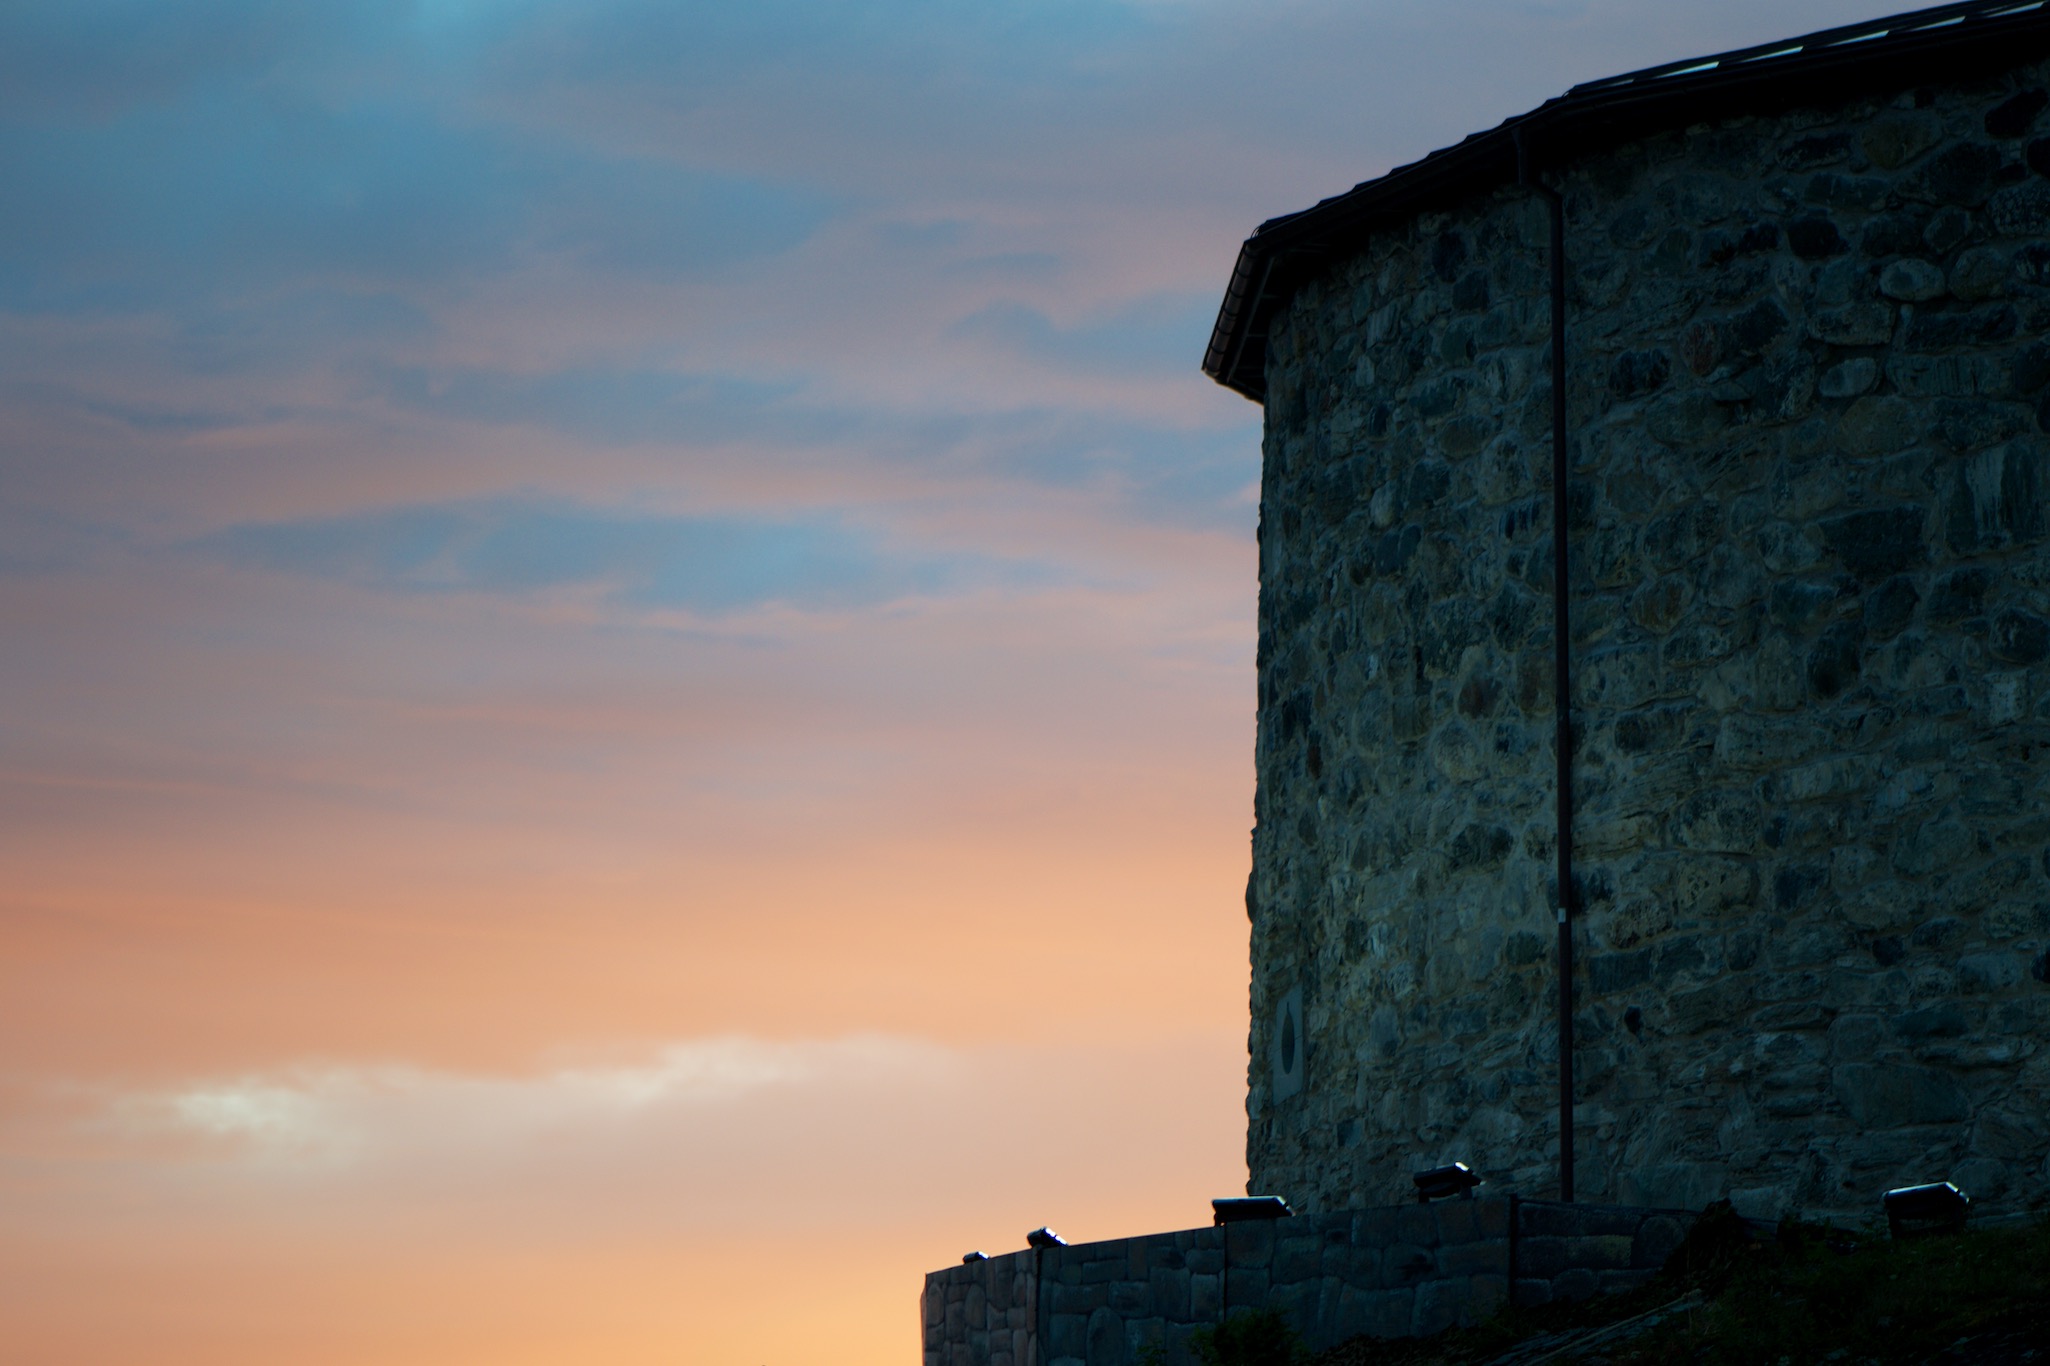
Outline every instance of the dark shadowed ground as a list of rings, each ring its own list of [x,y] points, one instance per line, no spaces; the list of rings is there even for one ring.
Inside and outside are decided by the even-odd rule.
[[[1681,1362],[1713,1366],[1805,1366],[1809,1363],[1940,1363],[1944,1366],[2050,1364],[2050,1222],[1894,1243],[1881,1232],[1854,1232],[1788,1221],[1774,1231],[1747,1224],[1723,1207],[1711,1209],[1659,1278],[1635,1292],[1582,1303],[1511,1312],[1478,1327],[1420,1341],[1389,1342],[1357,1339],[1316,1357],[1316,1366],[1528,1366],[1553,1362],[1637,1366]]]

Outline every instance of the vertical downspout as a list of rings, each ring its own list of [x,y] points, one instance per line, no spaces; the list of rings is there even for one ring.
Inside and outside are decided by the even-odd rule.
[[[1574,1201],[1573,1032],[1573,910],[1570,663],[1568,569],[1569,465],[1567,450],[1566,292],[1565,221],[1562,195],[1536,178],[1520,128],[1514,135],[1520,184],[1540,195],[1548,207],[1550,232],[1550,311],[1551,353],[1553,598],[1557,884],[1559,1087],[1559,1189],[1561,1201]]]

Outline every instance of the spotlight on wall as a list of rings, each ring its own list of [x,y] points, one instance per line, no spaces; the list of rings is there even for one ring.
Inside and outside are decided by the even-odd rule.
[[[1898,1238],[1962,1230],[1971,1205],[1970,1198],[1951,1183],[1947,1181],[1894,1189],[1886,1192],[1883,1198],[1891,1235]]]
[[[1027,1242],[1029,1247],[1037,1249],[1068,1246],[1067,1242],[1048,1227],[1042,1227],[1027,1233]]]
[[[1293,1216],[1294,1211],[1281,1197],[1269,1195],[1247,1197],[1214,1199],[1210,1202],[1213,1209],[1213,1226],[1239,1222],[1276,1219]]]
[[[1412,1180],[1417,1189],[1419,1203],[1429,1203],[1435,1200],[1454,1197],[1471,1198],[1474,1188],[1483,1182],[1465,1162],[1454,1163],[1414,1174]]]
[[[989,1261],[988,1255],[979,1250],[975,1250],[964,1255],[961,1260],[963,1265],[970,1265],[980,1262]]]

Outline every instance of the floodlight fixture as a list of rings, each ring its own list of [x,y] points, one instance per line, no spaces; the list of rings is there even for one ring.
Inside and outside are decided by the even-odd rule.
[[[1896,1239],[1936,1233],[1962,1231],[1971,1206],[1971,1199],[1952,1183],[1946,1181],[1894,1189],[1886,1192],[1883,1198],[1891,1235]]]
[[[990,1260],[987,1254],[979,1250],[974,1250],[964,1255],[961,1260],[963,1265],[969,1265]]]
[[[1067,1246],[1066,1240],[1048,1227],[1043,1226],[1027,1233],[1027,1243],[1031,1248],[1038,1249]]]
[[[1279,1219],[1293,1216],[1295,1212],[1283,1198],[1271,1195],[1213,1199],[1211,1203],[1213,1210],[1213,1227],[1231,1223]]]
[[[1455,1162],[1450,1164],[1414,1174],[1412,1180],[1417,1190],[1419,1204],[1454,1197],[1471,1198],[1475,1187],[1482,1183],[1482,1179],[1464,1162]]]

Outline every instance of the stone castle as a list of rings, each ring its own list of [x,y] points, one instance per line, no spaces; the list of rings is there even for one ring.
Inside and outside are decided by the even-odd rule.
[[[1690,1209],[1727,1195],[1746,1213],[1874,1214],[1887,1186],[1950,1178],[1984,1205],[2019,1208],[2050,1196],[2050,382],[2050,11],[1982,0],[1603,81],[1259,231],[1243,249],[1204,368],[1265,407],[1248,1136],[1251,1185],[1313,1213],[1410,1199],[1413,1171],[1464,1159],[1504,1190],[1560,1194],[1562,1118],[1572,1121],[1570,1198]],[[1557,989],[1563,966],[1572,992],[1564,1060]]]

